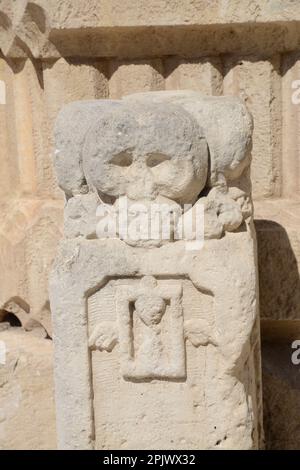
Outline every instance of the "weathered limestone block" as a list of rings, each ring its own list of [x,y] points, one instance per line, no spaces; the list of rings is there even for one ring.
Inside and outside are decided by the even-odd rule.
[[[300,20],[300,8],[297,2],[290,0],[281,1],[273,0],[256,1],[252,0],[241,2],[237,0],[211,0],[208,5],[206,0],[173,0],[172,2],[152,0],[89,0],[88,4],[85,0],[33,0],[0,0],[0,43],[3,54],[7,57],[19,58],[26,57],[54,59],[61,57],[107,57],[127,59],[134,56],[138,58],[167,56],[196,57],[219,53],[229,54],[242,52],[247,54],[269,54],[290,51],[299,47],[299,29],[295,23]]]
[[[38,337],[32,332],[26,332],[20,327],[9,327],[9,323],[0,323],[0,422],[0,449],[11,450],[32,450],[56,449],[55,415],[53,373],[53,345],[51,340]]]
[[[300,185],[299,144],[300,146],[299,133],[300,105],[300,80],[300,70],[299,51],[287,54],[282,57],[282,145],[283,149],[284,163],[282,167],[282,190],[284,196],[293,199],[300,196]]]
[[[256,250],[249,179],[252,121],[243,102],[231,97],[206,98],[195,92],[153,92],[133,95],[118,101],[76,102],[62,109],[56,124],[56,166],[59,184],[66,194],[65,223],[65,238],[60,244],[50,283],[50,299],[54,328],[56,397],[59,447],[64,449],[161,448],[246,449],[259,448],[261,436],[260,358],[257,287]],[[167,235],[162,226],[155,235],[147,233],[149,219],[137,219],[137,212],[148,215],[154,205],[164,209],[164,219],[173,214]],[[188,217],[194,228],[201,208],[204,213],[204,227],[200,238],[196,229],[179,238],[178,231]],[[119,222],[115,234],[105,229],[114,220]]]
[[[203,58],[195,60],[184,60],[176,57],[173,57],[165,59],[166,87],[167,90],[175,90],[186,89],[198,91],[206,95],[221,95],[222,93],[223,82],[222,71],[222,64],[219,57],[215,57]]]
[[[294,28],[286,29],[300,18],[299,3],[290,0],[280,1],[262,0],[258,1],[250,0],[242,3],[237,0],[211,0],[208,7],[206,0],[173,0],[172,2],[151,0],[92,0],[87,3],[85,0],[28,0],[0,0],[0,39],[2,52],[7,56],[20,57],[30,54],[34,57],[58,57],[68,51],[70,56],[78,54],[79,50],[87,54],[97,55],[100,49],[103,56],[117,56],[115,50],[125,53],[134,48],[142,38],[143,49],[152,52],[152,48],[168,50],[171,55],[177,46],[184,51],[187,47],[193,50],[216,49],[228,52],[242,48],[248,48],[253,51],[258,45],[265,51],[288,48],[290,44],[296,45],[299,36]],[[113,39],[113,53],[110,41],[106,43],[108,38]],[[257,35],[250,34],[254,25]],[[164,35],[168,27],[169,33],[166,41]],[[148,30],[149,26],[156,29],[149,34]],[[83,36],[92,39],[89,41],[82,40]],[[211,31],[211,42],[206,38]],[[243,27],[247,35],[240,34]],[[260,40],[264,37],[264,49]],[[95,38],[102,39],[97,45]],[[187,34],[193,40],[187,41]],[[117,44],[121,36],[121,44]]]
[[[300,320],[300,236],[299,232],[300,218],[300,201],[295,198],[295,200],[285,199],[278,199],[256,202],[255,207],[256,218],[255,223],[257,235],[259,278],[261,296],[260,297],[260,314],[262,319],[277,320]]]
[[[161,59],[155,59],[157,60],[143,61],[111,61],[109,69],[110,80],[109,83],[109,96],[114,99],[122,97],[125,94],[146,91],[164,90],[163,68]]]
[[[107,79],[105,75],[105,68],[101,60],[81,62],[76,60],[61,58],[56,61],[45,61],[43,64],[43,79],[44,87],[43,102],[46,125],[45,133],[46,137],[43,152],[45,156],[44,161],[44,165],[48,170],[43,179],[43,184],[48,187],[52,197],[61,197],[61,193],[56,186],[56,180],[53,174],[52,156],[53,142],[53,127],[58,111],[65,105],[76,100],[90,100],[108,97],[108,92]]]
[[[299,450],[300,431],[299,424],[300,403],[299,384],[299,359],[300,355],[299,350],[300,324],[299,320],[267,320],[262,322],[262,360],[263,382],[264,424],[265,431],[266,449],[287,450]]]
[[[225,61],[224,94],[228,95],[240,96],[246,103],[253,117],[254,123],[251,175],[252,189],[254,199],[279,195],[281,190],[281,181],[280,177],[281,163],[281,91],[280,68],[280,56],[275,56],[268,60],[259,60],[250,56],[249,58],[231,56]]]
[[[0,276],[0,322],[8,311],[18,318],[25,330],[32,328],[33,323],[39,328],[43,327],[45,335],[52,335],[51,318],[48,293],[48,278],[58,242],[61,237],[62,229],[62,205],[60,201],[24,199],[14,199],[1,203],[1,212],[8,215],[0,222],[0,261],[1,265]]]

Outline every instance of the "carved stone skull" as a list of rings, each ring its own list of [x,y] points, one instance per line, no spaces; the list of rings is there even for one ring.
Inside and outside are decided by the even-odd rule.
[[[206,183],[208,167],[208,153],[206,141],[202,130],[195,119],[183,109],[176,105],[150,104],[124,104],[106,110],[91,128],[87,136],[83,153],[83,166],[85,175],[90,186],[94,187],[99,193],[118,198],[126,195],[131,201],[155,201],[161,196],[176,202],[181,205],[185,203],[194,203]]]

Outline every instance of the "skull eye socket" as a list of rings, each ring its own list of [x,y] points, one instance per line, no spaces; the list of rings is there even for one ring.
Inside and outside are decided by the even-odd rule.
[[[130,153],[126,152],[122,152],[118,154],[113,156],[112,159],[108,162],[111,164],[122,167],[129,167],[132,163],[132,156]]]
[[[171,157],[163,154],[156,153],[154,154],[150,154],[147,159],[147,166],[153,168],[151,167],[155,167],[162,163],[171,159]]]

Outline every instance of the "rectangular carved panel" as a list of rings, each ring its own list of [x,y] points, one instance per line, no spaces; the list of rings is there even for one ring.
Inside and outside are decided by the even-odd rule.
[[[109,280],[104,287],[88,298],[88,308],[89,337],[92,350],[92,378],[94,394],[94,407],[96,438],[96,448],[127,448],[164,447],[191,448],[196,446],[205,422],[205,367],[207,354],[214,354],[212,345],[196,347],[198,330],[204,331],[204,324],[208,335],[214,324],[213,298],[198,291],[190,281],[185,279],[158,279],[156,286],[151,287],[151,282],[156,283],[153,278],[130,278]],[[159,297],[165,300],[165,310],[161,317],[160,306]],[[184,431],[189,427],[195,429],[195,435]]]

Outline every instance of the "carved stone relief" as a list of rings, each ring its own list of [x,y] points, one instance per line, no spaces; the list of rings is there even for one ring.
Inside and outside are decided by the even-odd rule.
[[[261,397],[258,385],[260,381],[256,256],[249,174],[252,121],[243,102],[231,97],[207,98],[193,92],[159,92],[133,95],[118,101],[79,102],[68,105],[61,111],[56,124],[56,166],[59,183],[66,195],[65,220],[65,237],[60,246],[50,283],[51,308],[54,316],[54,336],[56,355],[56,387],[59,445],[63,448],[208,448],[257,448],[260,444]],[[200,206],[204,213],[203,239],[201,246],[190,248],[185,239],[175,237],[183,220],[188,216],[194,228]],[[147,221],[154,204],[164,208],[162,222],[171,217],[167,235],[161,230],[147,237]],[[130,231],[127,225],[137,227],[136,214],[142,206],[144,230]],[[104,231],[102,222],[107,219],[118,222],[116,232]],[[191,240],[198,240],[193,229]]]
[[[115,321],[101,321],[93,328],[89,338],[89,346],[94,350],[111,352],[118,343],[121,358],[121,372],[124,379],[133,380],[166,379],[186,379],[186,365],[185,340],[189,340],[195,347],[213,342],[211,318],[201,319],[194,316],[185,320],[182,299],[183,291],[182,280],[157,280],[152,276],[145,276],[141,279],[129,279],[126,284],[123,282],[115,287],[114,295],[115,301],[115,315],[113,311],[110,316],[115,317]]]

